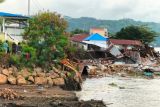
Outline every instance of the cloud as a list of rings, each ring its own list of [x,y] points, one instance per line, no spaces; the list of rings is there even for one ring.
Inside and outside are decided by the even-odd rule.
[[[56,11],[61,14],[73,17],[83,17],[81,16],[88,17],[94,17],[100,19],[113,19],[130,18],[138,20],[160,22],[160,13],[159,15],[160,11],[159,6],[160,8],[160,1],[158,0],[112,0],[31,0],[31,13],[34,14],[40,10],[45,10]],[[0,5],[0,10],[2,11],[16,13],[27,14],[27,0],[6,0],[6,2],[1,4]]]

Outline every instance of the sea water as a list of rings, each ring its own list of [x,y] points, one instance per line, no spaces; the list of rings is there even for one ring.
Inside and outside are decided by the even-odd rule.
[[[103,100],[107,107],[160,107],[160,79],[154,79],[150,80],[144,79],[117,77],[103,77],[105,78],[92,79],[88,79],[83,83],[82,87],[82,91],[76,93],[80,100],[84,100],[85,101],[93,99],[96,100]],[[111,85],[111,84],[115,84],[116,85]]]

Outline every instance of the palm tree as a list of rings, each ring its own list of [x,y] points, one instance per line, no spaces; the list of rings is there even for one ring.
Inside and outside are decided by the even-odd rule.
[[[4,2],[6,0],[0,0],[0,3]]]

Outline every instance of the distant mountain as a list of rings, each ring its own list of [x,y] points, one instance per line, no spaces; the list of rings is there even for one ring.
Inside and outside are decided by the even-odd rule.
[[[68,29],[66,30],[71,31],[72,31],[78,28],[78,29],[82,29],[88,31],[89,31],[90,28],[94,27],[98,27],[107,28],[109,32],[113,34],[119,31],[120,31],[121,28],[132,25],[145,25],[149,27],[154,31],[158,33],[160,32],[160,23],[150,22],[148,22],[136,21],[132,19],[128,19],[114,20],[103,20],[87,17],[76,18],[72,18],[67,16],[65,16],[65,18],[68,22]],[[160,46],[160,41],[157,40],[160,40],[160,37],[158,37],[156,42],[154,43]]]

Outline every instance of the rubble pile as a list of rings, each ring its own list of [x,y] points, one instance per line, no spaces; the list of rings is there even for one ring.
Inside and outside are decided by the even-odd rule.
[[[6,88],[2,90],[1,89],[0,96],[1,98],[9,100],[12,100],[20,98],[20,95],[19,97],[18,93],[11,89]]]
[[[116,74],[120,73],[123,74],[123,73],[127,74],[131,74],[135,72],[136,70],[137,72],[137,69],[133,67],[122,65],[101,65],[99,66],[89,67],[88,72],[89,75],[91,76],[100,75],[98,76],[105,74],[113,75]]]
[[[122,65],[106,65],[104,70],[102,71],[109,74],[115,74],[125,72],[126,73],[130,73],[134,71],[134,68],[133,67],[129,67]]]

